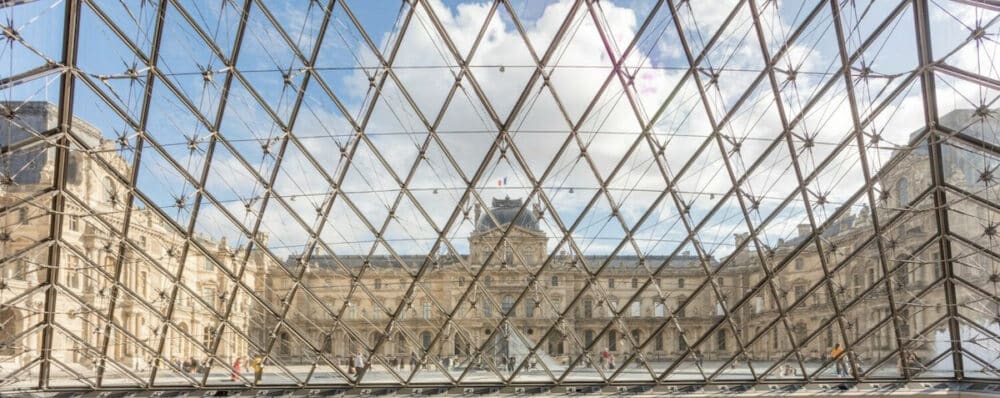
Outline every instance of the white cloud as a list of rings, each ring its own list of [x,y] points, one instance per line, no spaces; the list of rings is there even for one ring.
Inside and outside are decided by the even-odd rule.
[[[396,55],[394,71],[406,89],[409,99],[392,83],[386,85],[365,128],[370,141],[400,179],[405,179],[427,135],[422,120],[410,106],[411,99],[428,123],[437,123],[441,138],[467,179],[478,168],[497,131],[467,76],[452,98],[448,112],[438,114],[454,83],[457,63],[440,39],[425,10],[416,13]],[[609,58],[591,17],[577,14],[574,27],[556,53],[559,67],[552,69],[551,85],[571,120],[566,120],[552,95],[538,84],[527,91],[530,95],[509,129],[532,173],[538,178],[609,73]],[[502,123],[523,89],[535,65],[520,35],[508,19],[497,16],[491,22],[470,63],[473,76]],[[640,125],[616,78],[581,125],[581,140],[590,144],[586,152],[605,179],[640,132]],[[657,141],[669,143],[664,158],[670,173],[675,173],[712,130],[691,79],[653,127]],[[314,84],[308,93],[295,133],[329,174],[336,176],[343,165],[339,146],[345,145],[351,128]],[[632,91],[637,97],[643,122],[658,110],[661,103],[679,82],[683,71],[664,67],[678,65],[679,43],[662,40],[653,47],[638,47],[627,64],[633,67],[643,63]],[[367,145],[362,143],[342,188],[376,228],[380,227],[400,188]],[[429,149],[409,187],[440,229],[457,205],[464,183],[435,142]],[[733,161],[741,173],[782,129],[765,80],[722,133],[738,138],[749,138],[741,148],[744,162]],[[574,141],[553,169],[545,190],[568,226],[598,186]],[[621,200],[630,189],[646,192],[623,202],[622,215],[630,222],[638,220],[664,181],[643,142],[617,178],[610,182],[615,200]],[[291,152],[283,159],[286,175],[277,181],[276,192],[317,195],[313,201],[297,200],[291,207],[313,223],[316,203],[330,188],[298,151]],[[463,57],[472,45],[490,8],[487,4],[473,3],[447,7],[433,0],[432,9]],[[806,116],[798,129],[811,129],[818,142],[834,142],[849,132],[852,125],[843,91],[831,90],[821,106]],[[479,185],[479,194],[488,203],[492,196],[525,196],[530,183],[509,152],[506,160],[492,159]],[[731,186],[714,142],[705,157],[677,184],[682,191],[723,193]],[[717,46],[726,54],[733,52],[730,69],[759,69],[762,62],[750,23],[737,17],[732,30]],[[322,235],[333,245],[355,253],[366,253],[369,246],[339,242],[371,240],[371,235],[340,203]],[[424,252],[435,236],[417,211],[397,212],[398,225],[393,229],[394,249],[403,252]],[[358,70],[323,76],[351,111],[362,108],[371,93],[367,71]],[[538,55],[564,20],[570,2],[562,1],[546,6],[535,21],[525,21],[528,37]],[[786,165],[773,161],[751,177],[749,184],[771,198],[789,195],[796,181]],[[601,2],[602,22],[609,24],[618,48],[624,48],[645,16],[609,2]],[[829,48],[808,48],[809,42],[789,47],[787,59],[807,70],[822,70],[840,61]],[[718,92],[712,87],[716,117],[739,96],[756,72],[725,72]],[[263,224],[274,233],[271,240],[306,241],[301,228],[280,228],[287,220],[282,212],[268,211]],[[374,65],[374,57],[347,33],[324,42],[333,51],[356,50],[360,64]],[[720,24],[730,10],[722,6],[696,10],[698,24],[707,32]],[[705,235],[729,244],[729,231],[745,229],[742,218],[715,225]],[[668,197],[647,222],[675,225],[676,214]],[[804,76],[798,82],[803,104],[824,80]],[[473,224],[468,221],[456,224],[448,234],[460,249]],[[705,212],[718,200],[685,193],[693,201],[695,211]],[[586,231],[577,231],[578,244],[604,248],[603,240],[591,242]],[[902,100],[905,116],[919,111],[919,99]],[[790,31],[776,16],[765,14],[765,23]],[[814,151],[818,161],[831,148],[820,144]],[[494,182],[505,176],[513,186],[497,189]],[[645,228],[650,238],[664,231]],[[411,233],[420,243],[406,244]],[[672,26],[666,26],[665,35],[674,34]],[[387,34],[372,41],[386,41]],[[554,222],[546,226],[554,233]]]

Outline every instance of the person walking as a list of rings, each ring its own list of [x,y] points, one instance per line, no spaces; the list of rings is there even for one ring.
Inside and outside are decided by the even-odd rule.
[[[353,365],[356,371],[357,376],[356,380],[361,380],[365,373],[366,369],[366,365],[365,360],[361,353],[359,351],[354,357]]]
[[[231,375],[231,381],[236,381],[240,378],[241,374],[241,360],[238,356],[233,364],[233,371]]]
[[[849,374],[847,370],[845,362],[843,356],[844,350],[839,343],[836,343],[830,354],[831,359],[835,362],[837,375],[839,377],[846,376]]]
[[[261,380],[264,367],[263,362],[263,358],[258,354],[254,359],[252,364],[254,372],[254,385],[259,384]]]

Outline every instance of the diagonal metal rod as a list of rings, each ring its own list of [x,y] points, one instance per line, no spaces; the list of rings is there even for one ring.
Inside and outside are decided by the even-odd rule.
[[[913,0],[914,18],[919,64],[923,72],[920,78],[923,91],[923,107],[926,125],[932,130],[929,142],[929,156],[932,185],[936,188],[934,199],[934,204],[937,209],[935,222],[937,229],[944,237],[941,241],[939,248],[942,260],[940,265],[945,276],[945,300],[949,317],[949,328],[953,358],[952,364],[956,379],[961,380],[964,376],[963,351],[961,341],[961,330],[957,318],[957,299],[955,294],[953,255],[949,237],[951,235],[947,211],[948,199],[943,185],[946,181],[942,156],[942,141],[944,137],[936,131],[940,124],[937,111],[936,91],[935,84],[936,77],[929,67],[933,60],[929,10],[927,0]]]
[[[61,131],[53,163],[54,172],[52,185],[56,192],[50,207],[51,221],[49,232],[50,239],[57,242],[62,239],[67,179],[67,164],[69,160],[70,131],[73,120],[74,79],[77,59],[80,15],[79,10],[80,2],[72,1],[66,4],[65,8],[62,64],[65,69],[61,77],[58,112],[59,127]],[[39,349],[41,356],[38,384],[39,389],[44,390],[49,387],[51,370],[53,341],[55,332],[53,324],[56,311],[57,289],[62,254],[59,245],[52,245],[49,249],[47,261],[48,267],[45,273],[46,288],[44,303],[45,312],[43,317],[45,325],[43,330]]]
[[[118,301],[119,289],[127,252],[125,241],[129,234],[134,206],[134,189],[129,189],[125,195],[121,232],[122,241],[118,245],[110,295],[107,319],[113,319]],[[144,96],[137,131],[144,132],[148,122],[154,84],[154,74],[147,74],[144,85]],[[112,322],[108,322],[104,328],[104,338],[100,348],[100,357],[97,372],[96,385],[102,386],[111,336]],[[143,146],[143,135],[139,134],[136,138],[133,160],[131,166],[130,186],[134,187],[139,174],[141,157]],[[153,35],[149,67],[155,68],[157,64],[159,51],[162,38],[163,23],[156,23]],[[163,21],[165,16],[167,0],[160,0],[156,13],[156,21]]]
[[[221,93],[216,117],[214,122],[210,124],[212,133],[205,157],[204,165],[197,186],[204,187],[210,171],[213,156],[218,138],[219,129],[226,107],[226,103],[233,78],[233,73],[239,54],[251,5],[251,0],[245,0],[241,13],[241,19],[236,31],[233,50],[229,63],[230,69],[226,76]],[[181,248],[177,268],[176,279],[180,280],[183,276],[191,244],[191,237],[197,222],[204,189],[200,189],[196,192],[185,236],[189,237]],[[176,283],[171,290],[169,302],[165,318],[165,324],[171,321],[174,313],[179,289]],[[168,333],[165,327],[156,350],[157,357],[162,357]],[[150,386],[155,383],[159,366],[154,366],[150,373]],[[159,20],[160,25],[166,20]]]
[[[783,132],[797,181],[800,187],[806,187],[800,162],[791,134],[780,88],[774,72],[774,61],[770,56],[755,0],[749,0],[755,28],[764,60],[768,65],[768,77],[777,110],[784,132]],[[826,281],[827,292],[838,326],[842,341],[847,342],[848,336],[840,308],[835,292],[832,276],[829,271],[828,259],[820,239],[814,239],[816,252]],[[790,347],[796,347],[795,339],[787,314],[780,307],[781,300],[775,285],[774,275],[766,270],[766,261],[762,255],[761,262],[765,270],[765,275],[770,281],[772,297],[779,306],[779,316],[783,321],[790,343]],[[818,234],[819,230],[808,193],[804,188],[801,192],[802,201],[806,212],[810,227],[814,234]],[[806,374],[805,364],[799,350],[794,349],[802,374]],[[857,379],[857,370],[855,366],[851,366],[852,375]],[[816,7],[822,7],[821,1]],[[758,248],[761,243],[755,242]]]
[[[831,9],[834,21],[834,30],[837,36],[839,55],[845,69],[843,75],[854,130],[853,134],[856,138],[859,157],[862,173],[866,181],[871,181],[873,175],[870,169],[863,131],[864,126],[860,119],[854,82],[849,69],[849,57],[840,6],[837,0],[830,0]],[[876,245],[878,249],[879,264],[884,278],[890,275],[884,239],[879,219],[878,205],[873,188],[869,187],[867,193],[871,222],[877,236]],[[898,350],[904,346],[895,303],[895,299],[891,280],[886,278],[884,284],[886,290],[889,309],[892,317],[893,332]],[[847,351],[849,361],[852,365],[857,362],[853,357],[853,351]],[[899,363],[906,363],[906,358],[900,352]],[[908,370],[905,366],[902,370],[904,379],[908,377]]]

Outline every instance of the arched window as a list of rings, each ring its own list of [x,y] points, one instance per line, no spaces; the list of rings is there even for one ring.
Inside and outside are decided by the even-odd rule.
[[[397,332],[395,340],[395,350],[397,354],[402,354],[408,351],[406,347],[406,341],[404,336],[401,332]]]
[[[383,333],[376,331],[374,331],[370,333],[369,338],[369,343],[372,348],[376,347],[380,338],[382,334]],[[376,351],[375,353],[377,354],[381,353]]]
[[[426,351],[430,349],[432,337],[431,333],[429,331],[425,331],[420,334],[423,349]]]
[[[908,181],[906,178],[902,178],[897,181],[896,189],[897,193],[897,203],[900,208],[907,206],[909,202],[909,192]]]
[[[509,295],[505,295],[502,299],[501,308],[506,315],[508,312],[510,317],[516,316],[516,312],[514,309],[514,301],[513,297]]]
[[[532,300],[527,300],[524,305],[524,309],[525,317],[526,317],[530,318],[534,316],[535,308],[538,304],[539,303],[536,298]]]
[[[454,354],[457,355],[464,356],[468,354],[469,350],[469,345],[464,337],[460,334],[456,334],[454,340]]]
[[[641,344],[642,340],[641,339],[641,332],[639,329],[635,329],[631,331],[631,336],[635,344]]]
[[[640,317],[641,315],[641,303],[638,301],[633,301],[631,304],[630,312],[630,316],[633,317]]]
[[[280,354],[285,355],[290,355],[290,340],[289,336],[287,332],[281,332],[279,335],[279,350]]]
[[[654,305],[654,316],[657,317],[665,317],[665,305],[661,302],[656,302]]]
[[[326,353],[332,353],[333,351],[333,339],[331,334],[330,333],[326,333],[323,337],[322,351]]]
[[[558,333],[553,333],[548,340],[548,355],[563,355],[564,353],[563,336]]]
[[[212,342],[212,338],[213,332],[211,327],[206,325],[203,329],[203,343],[206,347],[210,347]]]
[[[793,330],[795,337],[798,341],[805,341],[807,337],[808,332],[806,324],[803,322],[799,322],[794,325]]]

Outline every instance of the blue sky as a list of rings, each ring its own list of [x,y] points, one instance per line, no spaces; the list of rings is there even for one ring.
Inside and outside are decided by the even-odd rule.
[[[377,73],[378,61],[342,9],[336,8],[315,68],[348,113],[344,115],[315,80],[310,85],[292,132],[311,155],[291,147],[274,186],[288,207],[268,209],[263,223],[277,252],[292,253],[308,241],[306,228],[287,221],[295,214],[314,228],[316,210],[330,190],[324,175],[335,175],[345,166],[339,148],[351,145],[352,125],[373,108],[365,129],[371,147],[362,144],[342,187],[377,229],[399,190],[395,178],[404,179],[427,135],[424,123],[435,124],[447,151],[433,142],[410,187],[435,224],[442,227],[456,205],[464,182],[480,163],[497,130],[474,86],[466,78],[445,112],[441,107],[454,83],[457,61],[445,50],[422,4],[396,53],[396,75],[406,92],[390,81],[376,102],[368,79]],[[586,119],[578,120],[610,71],[609,58],[589,15],[576,14],[571,36],[557,49],[558,61],[549,66],[552,87],[530,86],[528,105],[511,119],[511,136],[536,179],[543,172],[573,124],[578,124],[592,164],[605,179],[646,123],[652,123],[655,140],[666,149],[662,163],[675,174],[712,129],[690,78],[658,119],[652,119],[681,76],[687,63],[668,14],[662,9],[625,65],[638,82],[625,89],[614,79]],[[304,75],[301,63],[254,4],[237,69],[266,105],[261,105],[241,82],[234,82],[220,132],[249,167],[227,148],[217,147],[206,188],[246,227],[251,228],[256,214],[245,211],[264,190],[256,178],[270,176],[282,134],[270,111],[285,125]],[[185,203],[167,212],[184,224],[195,190],[180,174],[200,175],[210,133],[176,96],[156,83],[147,133],[176,160],[181,172],[155,151],[146,150],[137,187],[163,208]],[[214,120],[225,72],[221,61],[171,5],[168,9],[159,65],[205,120]],[[81,19],[79,67],[130,117],[137,118],[142,102],[144,67],[87,5]],[[502,122],[533,71],[530,55],[505,10],[492,21],[475,57],[468,59],[475,81]],[[711,109],[717,119],[728,110],[764,64],[745,6],[702,65],[702,79],[721,67],[718,87],[709,89]],[[839,61],[827,8],[778,64],[781,69],[799,69],[796,87],[782,90],[786,111],[794,116],[831,76]],[[740,175],[782,129],[765,80],[721,132],[741,144],[741,155],[729,157]],[[543,189],[565,224],[571,225],[599,185],[575,141],[555,166]],[[631,228],[665,184],[645,143],[624,164],[623,173],[610,182],[613,199]],[[41,1],[0,11],[36,52],[60,59],[64,2]],[[697,223],[732,185],[714,143],[676,184]],[[817,147],[801,155],[804,163],[819,163],[850,129],[844,86],[837,84],[800,124],[803,135],[816,135]],[[865,64],[882,76],[902,75],[916,68],[912,13],[907,9],[865,56]],[[922,121],[918,86],[893,102],[893,111],[876,116],[874,124],[885,131],[885,142],[870,152],[877,169]],[[429,5],[463,55],[485,22],[486,2],[430,1]],[[542,53],[569,8],[566,2],[511,1],[536,53]],[[231,51],[239,9],[232,3],[180,2],[225,55]],[[759,221],[795,186],[782,148],[742,188],[763,199]],[[399,2],[347,2],[365,31],[382,52],[399,36]],[[515,156],[491,159],[478,191],[486,203],[494,196],[526,196],[532,183]],[[318,6],[268,1],[268,8],[303,53],[309,55],[322,17]],[[620,53],[654,5],[651,1],[600,2],[601,21]],[[143,52],[149,50],[155,9],[148,3],[100,2],[100,7]],[[961,25],[991,18],[957,4],[932,5],[935,55],[943,54],[967,36]],[[625,234],[611,215],[611,204],[602,198],[573,237],[590,253],[608,252]],[[673,204],[664,202],[644,224],[640,238],[650,253],[668,253],[685,234]],[[842,154],[812,189],[831,192],[831,204],[821,213],[830,215],[862,182],[855,170],[859,161],[856,152]],[[435,234],[414,206],[407,203],[387,232],[403,252],[426,252]],[[136,136],[94,93],[77,82],[75,113],[111,138]],[[335,206],[332,222],[324,228],[324,239],[347,252],[367,253],[371,235],[352,211]],[[800,24],[813,3],[779,2],[762,9],[769,51],[776,52],[792,29]],[[732,250],[732,234],[747,231],[739,207],[730,199],[698,236],[719,257]],[[694,52],[699,51],[729,10],[723,5],[693,2],[679,15]],[[844,9],[849,50],[857,47],[894,5],[878,1],[866,12]],[[4,90],[4,99],[58,101],[58,74]],[[44,64],[43,59],[17,43],[0,54],[8,76]],[[997,78],[996,69],[974,55],[995,55],[994,44],[978,51],[960,51],[946,61]],[[768,242],[791,238],[805,215],[794,206],[764,233]],[[879,104],[901,79],[882,78],[858,87],[861,107]],[[237,229],[210,205],[198,227],[206,235],[235,237]],[[938,89],[941,111],[963,107],[963,87],[979,88],[961,82]],[[462,250],[473,223],[464,221],[451,229],[452,243]],[[629,105],[626,90],[637,99],[641,115],[637,118]],[[559,232],[551,218],[543,224],[551,237]],[[506,176],[511,184],[501,188],[491,183]],[[139,79],[126,78],[132,68]]]

